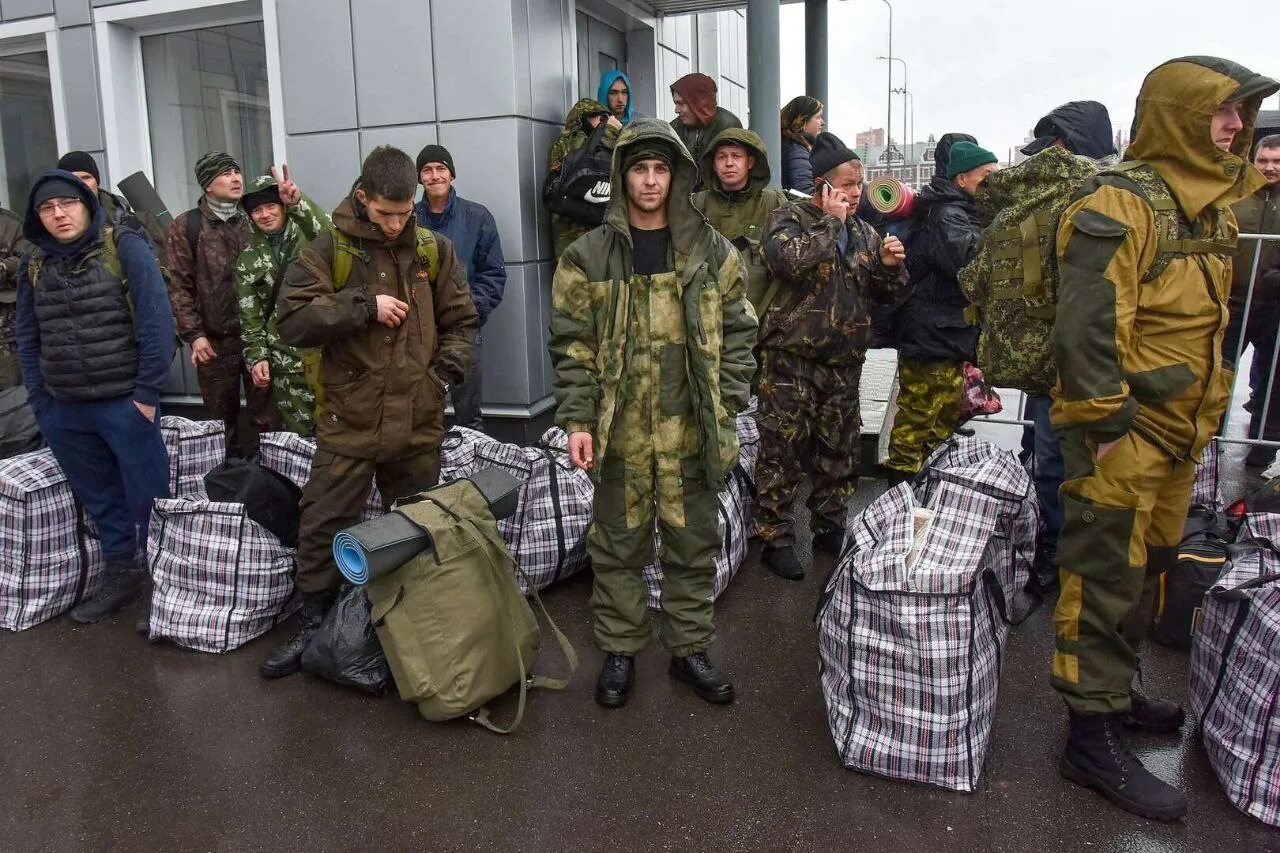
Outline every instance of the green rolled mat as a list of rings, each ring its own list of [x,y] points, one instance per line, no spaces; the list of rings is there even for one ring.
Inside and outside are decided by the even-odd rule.
[[[910,217],[914,207],[916,195],[911,188],[894,178],[887,176],[883,176],[871,182],[868,188],[870,204],[876,211],[891,219],[904,219]]]

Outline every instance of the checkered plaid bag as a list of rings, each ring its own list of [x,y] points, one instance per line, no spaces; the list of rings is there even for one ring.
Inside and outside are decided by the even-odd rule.
[[[755,476],[755,470],[760,450],[760,433],[756,415],[758,404],[757,398],[753,397],[750,402],[748,408],[739,414],[736,421],[736,429],[740,447],[739,456],[739,464],[750,483],[754,486]]]
[[[0,461],[0,628],[16,631],[26,629],[61,615],[95,590],[100,581],[103,563],[98,539],[89,534],[83,509],[78,505],[52,452],[46,449]]]
[[[226,459],[225,428],[221,421],[195,421],[173,416],[162,416],[160,430],[169,457],[170,474],[169,488],[171,497],[208,497],[202,478]]]
[[[1219,472],[1220,464],[1220,450],[1216,441],[1211,441],[1203,451],[1201,460],[1197,467],[1190,504],[1204,506],[1213,509],[1222,509],[1225,505],[1221,489]]]
[[[1204,600],[1202,617],[1193,639],[1190,682],[1190,703],[1193,714],[1199,719],[1203,743],[1210,762],[1229,800],[1240,810],[1269,825],[1280,827],[1280,655],[1280,555],[1273,550],[1252,549],[1237,553]],[[1243,540],[1280,534],[1280,514],[1250,514],[1240,535]]]
[[[456,427],[449,431],[441,448],[441,483],[464,478],[484,468],[498,467],[521,481],[516,513],[498,521],[498,529],[524,573],[517,575],[517,582],[527,596],[532,589],[541,590],[584,569],[587,565],[586,534],[593,516],[594,486],[587,473],[575,468],[568,459],[567,437],[562,429],[553,428],[545,432],[537,446],[525,447],[499,442],[484,434],[467,428]]]
[[[315,439],[288,432],[272,432],[261,435],[259,446],[259,461],[262,466],[289,479],[300,489],[304,488],[310,478],[312,463],[316,448]],[[360,521],[367,521],[385,514],[381,496],[374,482],[362,512]]]
[[[831,732],[844,765],[860,772],[972,792],[983,768],[995,711],[1003,651],[1015,597],[1028,581],[1039,516],[1030,477],[1014,456],[976,438],[952,438],[926,461],[927,477],[916,488],[906,482],[884,494],[847,525],[844,550],[826,584],[816,615],[821,659],[821,679]],[[927,526],[914,515],[922,508],[934,513]]]
[[[745,560],[748,548],[748,540],[752,530],[752,487],[745,472],[738,465],[731,474],[727,486],[719,493],[718,527],[722,542],[721,548],[715,560],[716,574],[712,596],[713,601],[718,600]],[[643,576],[648,589],[648,604],[651,609],[660,609],[662,570],[659,561],[655,561],[646,568]],[[661,543],[660,536],[655,535],[655,556],[659,551]]]
[[[246,515],[242,504],[180,498],[156,501],[149,527],[148,557],[153,589],[150,617],[150,639],[166,639],[193,650],[215,653],[227,653],[267,632],[292,611],[296,554]]]

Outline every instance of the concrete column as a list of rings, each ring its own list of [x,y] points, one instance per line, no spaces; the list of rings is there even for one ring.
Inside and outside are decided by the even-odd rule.
[[[780,48],[778,36],[780,24],[780,0],[747,0],[748,73],[749,125],[764,141],[768,151],[770,169],[776,183],[781,180],[780,83]]]
[[[831,123],[831,112],[828,97],[828,19],[827,0],[805,0],[805,43],[806,89],[805,94],[821,101],[825,106],[824,114],[829,127]],[[792,96],[797,93],[788,93]]]

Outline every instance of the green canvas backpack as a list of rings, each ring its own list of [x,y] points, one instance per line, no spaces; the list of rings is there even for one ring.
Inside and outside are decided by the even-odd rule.
[[[523,717],[529,687],[561,690],[569,681],[530,675],[540,649],[541,635],[535,615],[516,583],[515,573],[520,571],[503,540],[485,498],[473,482],[463,479],[423,492],[418,502],[400,506],[395,510],[430,534],[434,546],[385,576],[371,581],[365,588],[371,604],[371,619],[403,700],[414,703],[424,718],[438,722],[464,716],[492,731],[505,735],[517,729]],[[516,685],[520,690],[515,720],[503,727],[492,721],[486,704]],[[533,597],[556,638],[572,672],[577,668],[577,655],[534,593]]]

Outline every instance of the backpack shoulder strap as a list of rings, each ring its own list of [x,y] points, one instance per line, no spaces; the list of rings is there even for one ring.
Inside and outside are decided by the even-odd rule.
[[[102,258],[104,266],[111,274],[127,284],[119,254],[113,226],[108,225],[103,228],[103,243]]]
[[[416,226],[417,250],[417,259],[419,263],[427,266],[430,279],[432,283],[436,281],[440,265],[439,252],[439,244],[433,232],[429,229],[422,226]]]
[[[368,260],[362,248],[349,236],[335,227],[330,230],[334,243],[334,252],[331,269],[331,273],[335,290],[342,290],[347,284],[355,259]]]
[[[202,215],[198,207],[188,210],[184,223],[186,240],[190,250],[193,259],[195,258],[198,246]]]

